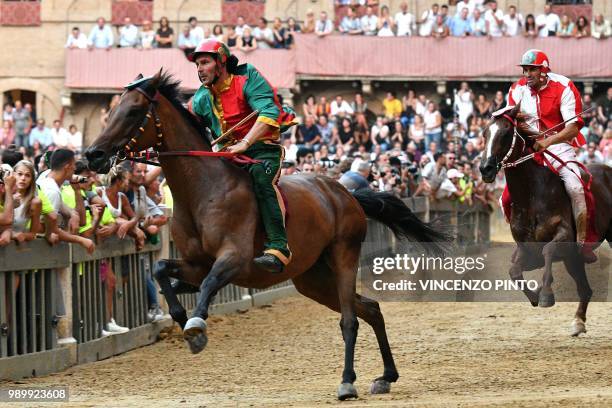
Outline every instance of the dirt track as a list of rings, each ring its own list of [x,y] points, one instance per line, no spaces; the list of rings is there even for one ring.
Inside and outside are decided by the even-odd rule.
[[[356,355],[357,386],[361,399],[343,404],[349,406],[550,406],[612,406],[612,317],[609,304],[595,303],[591,305],[586,335],[578,339],[567,336],[575,304],[559,304],[551,309],[535,309],[525,303],[387,303],[382,305],[387,322],[390,339],[401,376],[389,395],[373,396],[367,394],[371,380],[382,373],[382,366],[373,332],[365,323],[361,323]],[[73,407],[106,406],[192,407],[197,406],[312,406],[334,404],[342,368],[343,346],[336,314],[304,298],[296,296],[247,313],[210,318],[209,347],[199,355],[191,355],[177,333],[157,343],[105,361],[79,366],[55,375],[21,382],[30,385],[69,385]]]

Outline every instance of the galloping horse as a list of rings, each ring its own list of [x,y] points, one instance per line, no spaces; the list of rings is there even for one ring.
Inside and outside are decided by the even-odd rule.
[[[389,194],[363,191],[352,194],[337,182],[321,176],[291,176],[280,179],[280,187],[286,196],[288,209],[287,228],[289,244],[293,253],[292,261],[281,274],[271,274],[257,269],[252,262],[253,255],[262,252],[265,236],[247,172],[226,160],[215,158],[164,156],[164,152],[191,151],[212,151],[211,146],[198,119],[185,109],[179,83],[161,72],[126,89],[118,105],[110,114],[108,125],[86,152],[91,168],[102,173],[109,170],[111,161],[130,144],[131,151],[140,151],[154,147],[160,152],[160,162],[172,192],[174,204],[171,232],[183,260],[160,260],[155,267],[155,276],[168,303],[171,316],[183,328],[183,335],[193,353],[199,353],[206,345],[206,322],[209,305],[217,292],[229,283],[251,288],[264,288],[291,279],[299,292],[341,314],[340,326],[345,344],[345,365],[337,395],[340,400],[357,397],[353,364],[359,316],[372,326],[376,335],[384,365],[384,374],[372,383],[371,393],[389,392],[391,383],[399,379],[388,341],[383,317],[378,303],[356,293],[356,275],[362,242],[366,234],[366,215],[384,223],[398,236],[418,242],[431,242],[435,252],[443,252],[450,237],[422,222],[398,199]],[[169,278],[174,278],[200,289],[196,306],[189,321]]]
[[[545,167],[532,160],[521,161],[515,166],[506,167],[533,152],[534,134],[527,133],[524,119],[519,114],[519,105],[506,113],[495,116],[483,132],[486,142],[486,149],[483,153],[480,169],[484,181],[490,183],[494,181],[497,172],[504,166],[507,184],[513,203],[510,224],[511,231],[517,247],[513,256],[510,275],[513,280],[523,280],[523,272],[544,267],[543,281],[538,293],[525,289],[525,293],[533,306],[549,307],[555,304],[552,288],[552,263],[561,260],[576,283],[580,302],[571,328],[573,337],[586,332],[586,312],[592,293],[585,271],[584,260],[575,242],[576,232],[573,220],[571,203],[561,178]],[[595,227],[600,245],[604,239],[612,243],[612,168],[604,165],[592,165],[588,167],[593,177],[591,189],[596,205]]]

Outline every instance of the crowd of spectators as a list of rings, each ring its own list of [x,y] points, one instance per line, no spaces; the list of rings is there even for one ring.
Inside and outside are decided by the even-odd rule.
[[[233,50],[251,51],[256,49],[291,48],[294,43],[294,33],[299,32],[324,37],[337,32],[343,35],[444,37],[486,36],[490,38],[507,36],[583,38],[588,37],[606,39],[612,36],[612,25],[600,13],[590,21],[584,16],[580,16],[574,21],[567,13],[560,16],[552,12],[552,5],[547,2],[540,15],[521,14],[513,4],[505,11],[499,9],[496,0],[461,0],[454,6],[434,4],[417,17],[408,11],[408,3],[403,1],[395,14],[385,5],[355,4],[342,0],[336,6],[346,6],[346,14],[336,25],[326,11],[321,11],[318,20],[312,10],[308,10],[302,26],[291,16],[284,23],[280,17],[275,17],[271,23],[262,16],[254,27],[247,25],[243,16],[238,16],[236,24],[200,26],[196,17],[191,17],[176,36],[167,17],[161,17],[156,31],[150,21],[143,21],[140,27],[132,23],[130,17],[125,17],[122,25],[114,30],[101,16],[87,37],[78,27],[74,27],[66,42],[65,48],[109,49],[113,47],[145,49],[178,47],[187,54],[191,52],[205,39],[214,38],[224,41]]]
[[[147,165],[126,163],[121,167],[113,168],[110,174],[103,177],[88,169],[86,160],[81,156],[82,138],[73,124],[67,130],[63,128],[60,120],[54,120],[52,128],[47,128],[43,118],[35,119],[34,113],[16,100],[14,106],[7,105],[4,110],[0,148],[1,158],[0,179],[0,247],[14,242],[19,245],[39,237],[53,245],[60,241],[69,242],[83,247],[90,253],[107,238],[115,235],[119,239],[133,239],[138,250],[142,249],[146,242],[155,244],[158,240],[159,228],[168,221],[163,210],[164,206],[159,167],[149,169]],[[108,320],[103,330],[103,335],[127,332],[129,328],[118,325],[114,319],[112,296],[115,290],[116,281],[112,261],[100,260],[100,275],[106,287]],[[149,274],[145,274],[149,307],[149,320],[154,321],[162,319],[164,315],[159,305],[157,290]],[[125,280],[129,271],[127,265],[123,270]]]
[[[329,102],[325,96],[317,97],[309,95],[301,108],[302,123],[294,132],[283,135],[283,144],[287,152],[283,175],[298,172],[322,174],[337,179],[349,189],[368,187],[378,191],[389,191],[401,197],[426,196],[433,200],[453,200],[471,205],[477,201],[490,206],[497,206],[497,198],[504,185],[503,171],[499,173],[496,183],[484,184],[479,173],[480,155],[485,146],[481,134],[493,112],[506,105],[504,92],[498,90],[493,98],[477,94],[465,82],[451,95],[447,94],[438,100],[430,100],[423,94],[417,95],[412,89],[400,97],[393,92],[387,92],[380,112],[372,112],[365,97],[358,93],[351,102],[338,95]],[[585,127],[581,130],[588,143],[579,153],[579,160],[586,164],[597,163],[612,164],[612,87],[596,103],[590,94],[584,94],[584,108],[597,107],[585,115]]]

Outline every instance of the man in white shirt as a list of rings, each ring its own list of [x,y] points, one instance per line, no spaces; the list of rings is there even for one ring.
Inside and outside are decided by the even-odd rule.
[[[489,1],[489,9],[485,13],[484,18],[486,27],[487,35],[490,37],[501,37],[503,34],[503,12],[497,8],[497,4],[496,0]]]
[[[471,16],[476,8],[477,8],[476,1],[474,0],[460,0],[456,5],[455,11],[455,15],[460,17],[463,8],[467,8],[468,10],[468,15]]]
[[[79,49],[83,49],[87,48],[87,38],[85,34],[81,32],[78,27],[73,27],[70,35],[69,36],[65,45],[65,48],[73,49],[77,48]]]
[[[244,17],[242,16],[238,16],[237,19],[237,23],[235,29],[236,34],[240,37],[242,37],[244,33],[245,28],[251,28],[245,22]]]
[[[420,24],[419,31],[419,36],[428,37],[430,36],[435,22],[436,17],[439,11],[439,6],[436,2],[435,4],[433,4],[431,9],[424,11],[421,17],[417,24]]]
[[[320,37],[327,36],[333,32],[333,26],[332,22],[328,18],[326,11],[321,11],[320,15],[320,19],[315,23],[315,34]]]
[[[536,26],[539,31],[538,37],[544,37],[555,36],[559,30],[560,26],[560,19],[558,15],[552,12],[552,7],[550,3],[547,3],[544,7],[544,14],[538,15],[536,19]]]
[[[267,18],[260,17],[258,26],[253,29],[253,35],[257,41],[257,48],[264,49],[271,49],[274,43],[274,35],[272,31],[268,26]]]
[[[193,47],[197,47],[204,39],[204,32],[202,27],[198,26],[198,21],[195,16],[191,16],[188,21],[189,22],[190,32],[189,38],[193,45]]]
[[[504,15],[503,19],[504,25],[504,35],[507,36],[512,37],[520,35],[522,28],[524,24],[522,15],[516,13],[516,8],[513,4],[509,8],[509,14]]]
[[[415,29],[416,21],[414,15],[408,12],[408,6],[405,1],[401,3],[400,8],[401,11],[395,15],[395,23],[397,27],[397,36],[412,36]]]
[[[349,105],[347,101],[343,100],[342,96],[337,95],[334,101],[331,102],[330,107],[330,112],[332,116],[344,117],[346,113],[347,114],[352,115],[354,112],[350,105]]]
[[[55,119],[53,123],[53,127],[51,128],[51,132],[53,136],[53,143],[56,147],[61,148],[66,148],[68,145],[69,137],[69,133],[65,128],[61,127],[61,123],[59,119]]]
[[[103,48],[109,50],[112,46],[114,42],[114,37],[110,26],[106,25],[105,19],[101,16],[97,21],[97,25],[93,27],[90,33],[88,40],[88,45],[90,49],[96,48],[101,49]]]
[[[377,26],[378,20],[377,16],[373,12],[372,6],[367,6],[365,15],[361,19],[361,24],[364,34],[369,36],[373,36],[377,34]]]
[[[139,37],[139,33],[137,27],[131,23],[130,17],[124,17],[124,24],[119,30],[119,47],[124,47],[128,48],[131,47],[135,47],[138,45]]]

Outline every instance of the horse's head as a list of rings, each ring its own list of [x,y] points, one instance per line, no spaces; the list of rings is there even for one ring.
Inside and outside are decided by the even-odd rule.
[[[494,181],[497,173],[501,168],[503,164],[507,162],[513,152],[517,138],[515,136],[515,129],[518,125],[518,131],[522,133],[525,122],[523,117],[519,114],[520,110],[520,103],[514,107],[503,109],[494,113],[492,119],[483,131],[483,136],[485,140],[485,149],[483,153],[480,167],[480,171],[485,182],[490,183]],[[523,149],[525,146],[525,141],[521,136],[520,139],[523,144],[517,147]]]
[[[129,151],[138,152],[154,146],[159,142],[156,126],[160,123],[156,112],[159,96],[158,87],[162,78],[162,70],[155,75],[146,79],[141,74],[131,83],[127,85],[118,104],[109,113],[108,123],[102,132],[85,152],[85,156],[88,160],[90,169],[102,173],[107,173],[111,166],[111,159],[116,155],[122,155]]]

